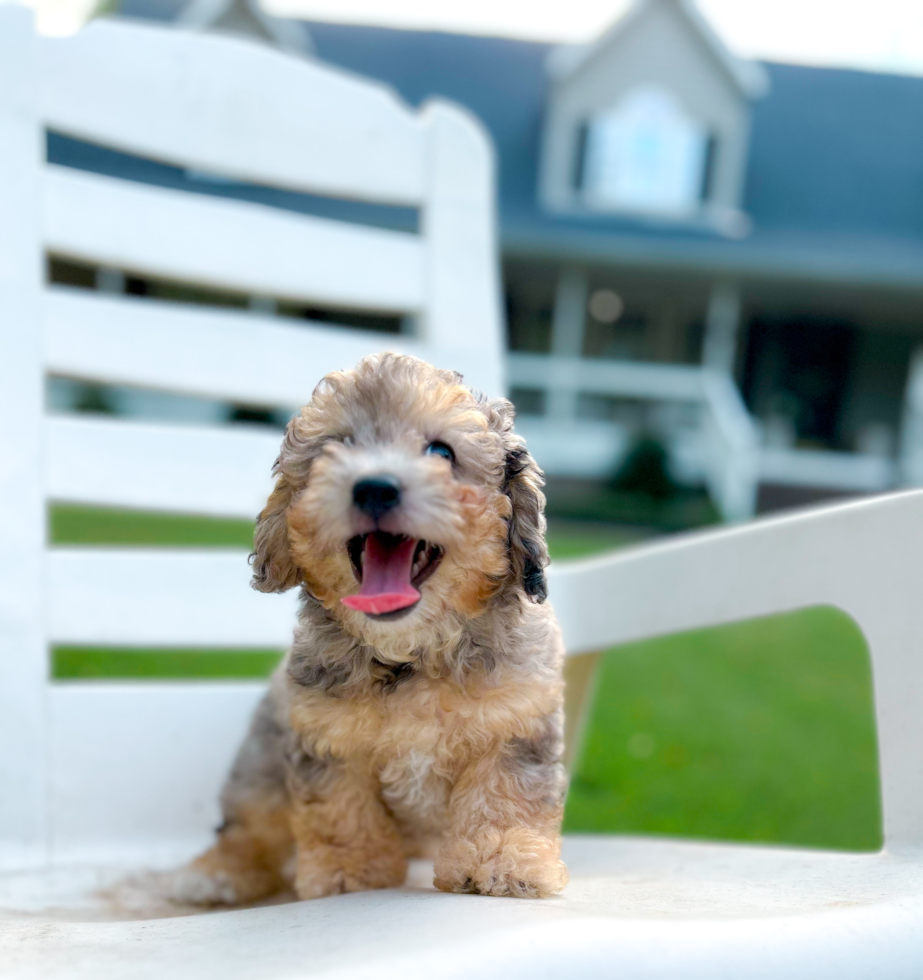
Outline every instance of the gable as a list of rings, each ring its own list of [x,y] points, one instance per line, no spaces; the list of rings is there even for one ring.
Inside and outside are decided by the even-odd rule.
[[[588,49],[567,74],[555,80],[555,96],[566,104],[579,104],[586,109],[611,103],[613,96],[634,86],[648,84],[662,85],[682,94],[690,109],[699,114],[708,112],[711,105],[717,103],[719,112],[730,106],[736,106],[746,99],[744,94],[711,48],[673,0],[645,0],[635,11]]]
[[[687,174],[674,173],[671,185],[664,184],[663,208],[656,207],[656,196],[625,195],[622,209],[663,213],[732,211],[739,207],[749,131],[749,103],[744,86],[732,69],[733,62],[687,14],[681,0],[644,0],[625,20],[586,51],[576,53],[562,71],[560,55],[549,96],[542,164],[542,202],[553,210],[589,208],[619,210],[617,185],[631,166],[632,142],[624,142],[622,172],[612,179],[611,193],[600,193],[594,163],[596,146],[606,141],[607,120],[628,114],[646,98],[649,113],[646,142],[661,144],[661,158],[650,166],[669,172],[671,159],[688,159]],[[683,184],[702,189],[677,209],[676,191]],[[697,132],[692,146],[688,133]]]

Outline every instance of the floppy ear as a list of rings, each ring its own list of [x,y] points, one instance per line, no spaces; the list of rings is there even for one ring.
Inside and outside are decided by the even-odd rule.
[[[292,558],[289,544],[286,512],[294,497],[294,488],[285,476],[279,473],[281,460],[277,460],[273,469],[277,476],[277,483],[257,521],[254,536],[254,551],[248,556],[253,569],[251,585],[254,589],[264,592],[283,592],[299,584],[300,571]]]
[[[509,548],[511,565],[526,594],[541,604],[547,597],[547,585],[544,570],[549,560],[545,539],[546,520],[544,514],[545,498],[540,488],[544,485],[544,477],[520,438],[510,435],[506,454],[503,490],[513,503],[509,527]]]

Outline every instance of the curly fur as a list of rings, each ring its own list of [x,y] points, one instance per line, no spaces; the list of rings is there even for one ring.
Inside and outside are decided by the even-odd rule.
[[[301,898],[401,884],[408,858],[434,839],[441,844],[435,867],[435,886],[450,891],[533,897],[556,894],[568,880],[560,855],[559,831],[566,785],[562,761],[562,642],[546,596],[542,474],[513,429],[513,407],[504,399],[488,400],[464,386],[460,376],[409,357],[387,354],[365,359],[352,371],[329,374],[287,429],[275,468],[276,486],[257,522],[252,559],[254,588],[271,593],[301,586],[302,604],[293,644],[254,719],[222,794],[224,820],[215,845],[181,874],[180,899],[210,903],[250,901],[293,883]],[[421,600],[406,617],[389,623],[373,619],[339,602],[358,588],[345,545],[350,538],[376,529],[437,542],[445,553],[439,568],[420,586]],[[401,505],[374,521],[352,506],[352,487],[358,480],[383,471],[400,477]],[[456,463],[424,453],[434,439],[453,447]]]

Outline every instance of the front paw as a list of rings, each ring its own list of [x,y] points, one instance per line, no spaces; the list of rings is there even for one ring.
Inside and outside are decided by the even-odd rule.
[[[435,864],[435,886],[444,891],[527,898],[543,898],[559,894],[568,882],[567,870],[560,858],[560,839],[546,837],[527,828],[506,829],[484,828],[471,837],[450,839],[443,847]]]

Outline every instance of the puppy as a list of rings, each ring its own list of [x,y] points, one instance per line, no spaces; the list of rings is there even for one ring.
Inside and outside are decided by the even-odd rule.
[[[512,429],[514,409],[506,399],[488,400],[462,384],[461,377],[407,356],[386,354],[365,359],[352,371],[329,374],[288,428],[274,470],[276,485],[256,526],[252,587],[268,593],[300,587],[302,600],[292,648],[274,675],[222,792],[223,817],[215,845],[176,878],[175,899],[204,904],[249,902],[291,886],[302,899],[403,884],[408,858],[438,840],[434,885],[445,891],[539,898],[559,893],[567,882],[559,836],[566,782],[562,761],[563,641],[546,599],[543,476]]]

